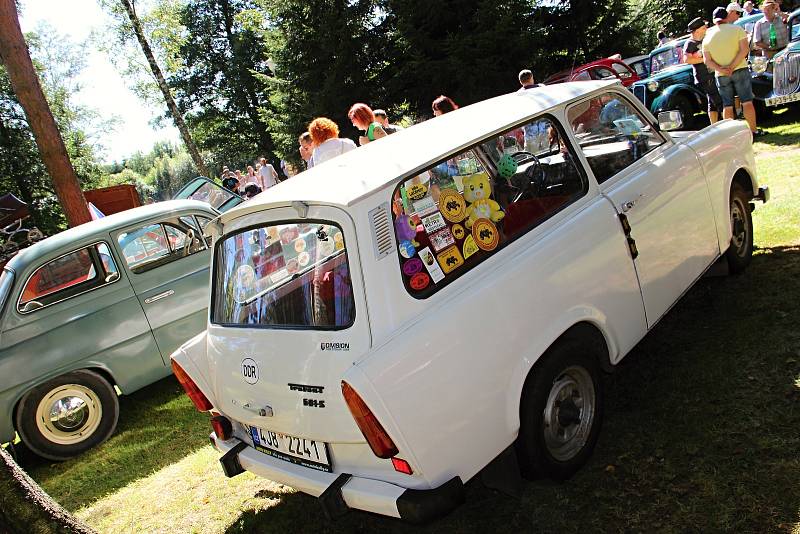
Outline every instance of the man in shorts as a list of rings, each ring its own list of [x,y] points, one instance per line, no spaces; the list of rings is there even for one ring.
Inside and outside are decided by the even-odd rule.
[[[702,50],[702,43],[707,31],[707,23],[702,19],[698,17],[689,22],[687,30],[691,33],[691,38],[684,43],[684,62],[692,65],[695,82],[706,95],[708,104],[707,111],[711,125],[718,121],[723,108],[721,98],[716,83],[714,73],[710,72],[704,61]]]
[[[704,59],[705,64],[716,73],[717,86],[723,103],[723,118],[728,119],[735,119],[734,107],[735,97],[739,97],[744,115],[754,137],[764,134],[756,127],[756,114],[753,102],[753,95],[750,72],[747,63],[747,58],[749,51],[749,46],[747,34],[741,27],[727,23],[728,12],[725,8],[719,7],[713,11],[713,20],[716,26],[708,30],[702,44]]]

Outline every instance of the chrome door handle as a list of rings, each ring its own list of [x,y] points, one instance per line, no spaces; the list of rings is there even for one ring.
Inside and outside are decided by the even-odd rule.
[[[629,201],[622,203],[621,208],[623,213],[630,211],[635,205],[636,204],[636,200],[631,200],[633,201]]]
[[[170,296],[174,294],[174,290],[169,290],[154,296],[145,299],[145,304],[149,304]]]

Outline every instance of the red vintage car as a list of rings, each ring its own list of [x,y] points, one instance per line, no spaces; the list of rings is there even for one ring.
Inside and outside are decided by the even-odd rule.
[[[620,59],[616,55],[611,57],[598,60],[567,70],[559,72],[548,77],[544,82],[546,85],[574,81],[598,80],[611,79],[618,79],[622,82],[623,86],[627,87],[640,79],[636,72]]]

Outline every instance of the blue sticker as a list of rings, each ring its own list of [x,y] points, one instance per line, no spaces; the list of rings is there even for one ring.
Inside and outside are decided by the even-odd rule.
[[[255,446],[260,445],[260,441],[258,435],[258,429],[254,427],[251,427],[250,430],[251,435]]]
[[[401,256],[408,259],[412,258],[415,254],[416,250],[410,240],[404,240],[399,243],[398,249]]]

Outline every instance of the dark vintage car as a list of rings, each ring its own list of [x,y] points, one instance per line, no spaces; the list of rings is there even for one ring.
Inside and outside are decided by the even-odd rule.
[[[790,42],[786,48],[774,56],[772,60],[773,78],[773,92],[766,100],[766,105],[770,107],[800,102],[800,9],[796,9],[789,18],[789,28]]]
[[[636,97],[641,101],[656,115],[661,111],[676,110],[681,112],[683,123],[688,129],[695,126],[694,114],[707,110],[707,100],[700,87],[695,84],[691,65],[684,63],[683,47],[689,35],[672,40],[650,52],[650,77],[634,83],[630,87]],[[764,102],[772,90],[772,74],[768,69],[765,73],[762,69],[751,69],[755,101],[758,111],[764,114],[765,108]],[[746,29],[752,26],[762,15],[758,14],[739,19],[736,24]]]

